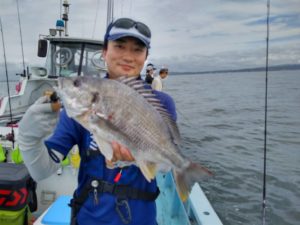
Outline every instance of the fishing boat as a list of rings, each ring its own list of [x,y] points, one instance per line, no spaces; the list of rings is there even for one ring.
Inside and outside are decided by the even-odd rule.
[[[70,37],[67,31],[67,27],[69,7],[68,1],[65,0],[63,4],[64,9],[63,20],[58,20],[55,29],[50,29],[48,35],[41,35],[38,44],[38,56],[47,58],[45,66],[35,67],[31,67],[21,78],[19,85],[18,93],[14,95],[1,98],[0,103],[0,143],[7,155],[6,162],[1,163],[15,163],[11,154],[16,144],[14,138],[18,133],[18,122],[31,104],[38,98],[48,92],[52,92],[52,88],[56,83],[58,77],[65,76],[102,76],[105,72],[105,67],[101,55],[103,45],[103,41],[83,38]],[[188,199],[184,204],[179,198],[172,173],[157,174],[157,180],[161,193],[156,201],[157,207],[157,220],[159,225],[221,225],[222,223],[198,183],[194,185]],[[37,189],[38,209],[33,214],[36,219],[33,225],[60,225],[69,224],[70,220],[70,208],[68,204],[75,188],[77,186],[78,160],[78,152],[75,147],[71,152],[68,160],[57,173],[48,178],[38,182]]]
[[[50,34],[45,36],[39,40],[38,47],[38,57],[47,57],[45,66],[35,67],[31,67],[26,74],[22,76],[17,86],[17,94],[0,98],[0,124],[17,123],[28,108],[31,105],[41,96],[48,92],[51,92],[56,84],[58,77],[65,76],[90,75],[95,76],[100,76],[105,73],[105,69],[103,61],[101,59],[101,50],[103,45],[102,41],[98,40],[78,38],[66,36],[57,36],[57,31],[60,33],[64,26],[63,20],[57,20],[57,29],[50,29]]]

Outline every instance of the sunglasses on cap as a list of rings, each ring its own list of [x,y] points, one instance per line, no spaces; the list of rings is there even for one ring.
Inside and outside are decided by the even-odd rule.
[[[151,38],[151,32],[147,25],[146,25],[143,23],[134,21],[134,20],[127,18],[119,18],[121,19],[117,19],[112,25],[112,27],[120,28],[125,29],[129,29],[133,27],[135,27],[137,31],[148,38]]]

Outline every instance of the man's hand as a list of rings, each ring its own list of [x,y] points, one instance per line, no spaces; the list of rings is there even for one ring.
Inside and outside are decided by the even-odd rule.
[[[20,145],[27,145],[34,144],[44,138],[52,132],[58,120],[59,110],[53,111],[54,109],[50,101],[49,96],[43,96],[38,99],[33,105],[29,107],[19,124],[19,134],[18,141]]]
[[[34,180],[38,181],[43,179],[53,174],[60,167],[60,163],[55,163],[50,157],[47,149],[44,143],[44,139],[53,132],[54,129],[58,120],[59,113],[58,109],[53,108],[52,104],[48,96],[43,96],[38,99],[33,105],[29,107],[19,124],[19,132],[17,138],[20,150],[21,150],[23,159],[26,166]],[[60,152],[53,151],[56,156],[62,160],[63,156]]]
[[[113,158],[110,160],[106,160],[107,165],[109,168],[113,168],[116,166],[113,164],[119,161],[123,161],[130,162],[135,161],[135,160],[131,153],[129,149],[126,148],[118,143],[114,141],[112,143],[113,154]]]

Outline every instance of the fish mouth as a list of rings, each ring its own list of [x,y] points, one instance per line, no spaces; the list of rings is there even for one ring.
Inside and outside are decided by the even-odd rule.
[[[67,80],[63,78],[59,78],[58,81],[58,86],[55,86],[53,87],[55,91],[56,91],[61,100],[62,104],[66,110],[67,113],[69,117],[75,118],[80,116],[86,112],[87,110],[88,112],[88,107],[80,106],[77,101],[76,97],[69,93],[68,95],[68,90],[66,87],[64,90],[64,81]]]
[[[88,110],[88,108],[79,105],[76,98],[73,98],[68,95],[68,94],[61,90],[60,89],[59,94],[61,97],[63,104],[66,109],[67,112],[70,117],[75,117],[79,116]]]
[[[66,100],[66,98],[64,102],[63,100],[63,104],[69,117],[76,118],[81,116],[87,112],[88,111],[89,111],[88,107],[81,107],[77,104],[77,100],[75,99],[70,99]]]

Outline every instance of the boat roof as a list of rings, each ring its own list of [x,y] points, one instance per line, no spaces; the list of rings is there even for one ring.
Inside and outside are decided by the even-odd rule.
[[[69,37],[59,37],[51,36],[47,36],[43,38],[52,42],[61,42],[66,42],[71,43],[69,42],[78,43],[85,43],[99,45],[103,45],[103,41],[102,40],[92,39],[85,38]]]

